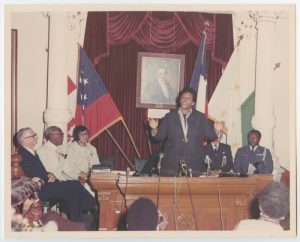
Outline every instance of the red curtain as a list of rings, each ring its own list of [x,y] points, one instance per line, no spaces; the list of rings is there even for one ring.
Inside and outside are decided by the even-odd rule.
[[[233,40],[231,15],[225,14],[216,14],[177,12],[88,12],[84,48],[91,59],[120,111],[134,139],[138,149],[143,157],[148,157],[149,151],[144,125],[148,110],[135,107],[136,97],[137,59],[138,52],[185,54],[185,71],[184,82],[187,87],[192,74],[200,40],[199,35],[206,27],[207,39],[206,45],[208,52],[208,98],[210,98],[222,73],[222,67],[226,65],[233,50]],[[104,132],[92,142],[97,148],[100,156],[113,156],[117,158],[119,170],[126,168],[126,162],[109,136]],[[124,127],[120,122],[109,129],[128,157],[133,163],[133,158],[136,154]],[[158,149],[158,145],[152,145],[153,150]],[[217,28],[220,34],[216,33]],[[208,21],[209,25],[205,25]]]

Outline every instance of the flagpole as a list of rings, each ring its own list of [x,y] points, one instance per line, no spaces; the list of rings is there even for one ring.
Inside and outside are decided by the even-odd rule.
[[[128,165],[129,165],[132,170],[135,170],[133,165],[131,163],[128,158],[125,154],[123,150],[119,145],[118,143],[114,138],[108,129],[104,130],[107,132],[115,144],[122,154],[126,160]]]
[[[145,121],[145,129],[147,140],[148,147],[149,149],[150,155],[152,155],[152,151],[150,139],[148,134],[147,125],[147,121]]]
[[[136,152],[139,159],[141,158],[140,153],[139,153],[134,141],[131,135],[131,134],[128,129],[127,125],[125,123],[123,117],[121,120],[127,132],[134,147],[135,151]]]

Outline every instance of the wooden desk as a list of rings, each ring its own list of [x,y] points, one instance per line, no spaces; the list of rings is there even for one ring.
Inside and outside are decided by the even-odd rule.
[[[140,197],[149,197],[156,205],[157,201],[158,187],[159,189],[159,209],[163,212],[167,213],[169,224],[167,230],[232,230],[237,223],[243,219],[250,218],[250,204],[253,199],[261,190],[265,185],[273,180],[273,175],[255,175],[244,178],[236,177],[194,177],[190,178],[182,177],[161,177],[159,182],[159,177],[135,177],[108,173],[92,172],[91,177],[91,182],[92,186],[97,192],[100,207],[99,211],[100,215],[100,226],[99,230],[116,230],[119,218],[125,210],[124,196],[120,193],[126,194],[126,204],[128,208],[134,200]],[[121,190],[118,190],[116,183]]]

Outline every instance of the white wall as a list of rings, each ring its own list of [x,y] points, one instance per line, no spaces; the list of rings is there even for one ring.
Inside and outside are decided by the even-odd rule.
[[[42,141],[43,123],[43,112],[46,106],[46,89],[47,67],[47,55],[46,51],[47,45],[47,39],[48,23],[47,18],[43,16],[42,12],[31,13],[29,12],[19,12],[17,13],[12,13],[11,18],[12,28],[18,30],[18,38],[17,77],[17,91],[18,95],[17,100],[17,106],[18,110],[17,115],[17,128],[19,129],[25,127],[32,127],[39,137],[39,145]]]

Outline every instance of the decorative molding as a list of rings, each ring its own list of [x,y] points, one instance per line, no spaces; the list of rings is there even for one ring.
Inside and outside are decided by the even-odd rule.
[[[235,39],[234,43],[238,46],[240,42],[244,39],[245,40],[251,40],[256,38],[257,34],[256,23],[253,18],[249,15],[249,11],[241,11],[239,12],[235,12],[233,15],[233,27]]]
[[[70,31],[78,30],[80,33],[81,28],[81,24],[84,19],[84,18],[81,12],[79,11],[77,12],[67,12],[67,27],[69,31]]]
[[[235,37],[236,35],[236,43],[238,43],[243,39],[247,39],[256,38],[257,34],[257,30],[258,26],[264,24],[269,23],[275,26],[280,19],[285,19],[289,18],[289,12],[287,11],[253,11],[249,10],[251,11],[244,11],[236,12],[233,14],[234,18],[233,26],[235,33],[236,31]]]
[[[254,19],[257,24],[258,25],[267,23],[271,24],[276,25],[280,18],[286,18],[286,11],[250,11],[249,14],[250,17]]]
[[[98,192],[98,200],[101,201],[109,201],[111,196],[111,192]]]

